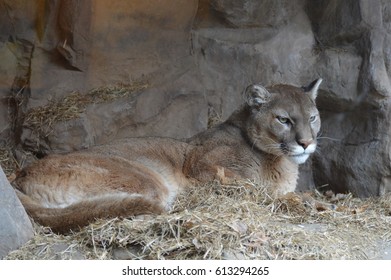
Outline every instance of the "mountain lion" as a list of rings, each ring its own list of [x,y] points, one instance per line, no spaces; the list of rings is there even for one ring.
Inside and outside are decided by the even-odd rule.
[[[288,85],[277,85],[266,88],[258,84],[248,86],[244,91],[245,103],[224,122],[185,141],[154,137],[126,139],[86,150],[62,155],[51,155],[34,163],[21,171],[13,183],[20,199],[30,216],[38,223],[51,227],[53,231],[64,233],[86,225],[97,218],[126,217],[143,214],[160,213],[169,210],[179,192],[195,181],[204,182],[216,179],[221,181],[247,179],[253,180],[262,187],[268,188],[276,195],[284,194],[295,190],[298,173],[298,165],[304,163],[315,150],[317,143],[316,138],[320,128],[320,118],[315,104],[318,88],[322,80],[318,79],[306,87],[301,88]]]

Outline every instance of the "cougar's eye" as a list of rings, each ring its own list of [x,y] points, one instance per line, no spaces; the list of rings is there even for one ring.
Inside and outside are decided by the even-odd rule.
[[[284,124],[288,124],[290,122],[288,118],[280,116],[277,116],[277,120],[281,123]]]
[[[313,116],[311,116],[309,120],[310,120],[311,123],[315,122],[317,120],[317,116],[315,115]]]

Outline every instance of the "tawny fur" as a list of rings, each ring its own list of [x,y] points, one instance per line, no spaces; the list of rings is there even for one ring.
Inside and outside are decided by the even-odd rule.
[[[251,85],[243,92],[247,102],[240,107],[226,122],[184,141],[165,138],[134,138],[118,141],[86,150],[62,155],[51,155],[27,167],[18,175],[13,184],[22,203],[31,217],[39,223],[51,227],[54,231],[64,233],[86,225],[98,218],[127,217],[143,214],[161,213],[170,209],[178,193],[194,181],[205,182],[217,179],[223,182],[246,179],[253,180],[277,195],[284,194],[295,190],[298,173],[298,164],[304,162],[310,153],[314,151],[316,144],[316,136],[320,127],[319,115],[315,105],[316,93],[321,80],[317,80],[304,90],[295,86],[279,85],[266,89],[259,85]]]

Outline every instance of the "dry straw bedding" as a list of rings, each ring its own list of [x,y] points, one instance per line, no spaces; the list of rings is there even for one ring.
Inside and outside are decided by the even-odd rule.
[[[33,130],[38,135],[45,137],[49,135],[53,130],[53,126],[57,123],[63,121],[68,121],[79,117],[83,113],[84,113],[89,104],[95,104],[107,102],[126,97],[131,95],[134,93],[142,91],[150,86],[148,82],[142,81],[136,81],[128,85],[123,84],[119,85],[106,86],[90,90],[88,93],[81,93],[76,91],[69,94],[65,97],[59,100],[52,100],[47,105],[34,108],[27,112],[24,123],[25,126]]]
[[[13,154],[13,152],[11,148],[7,147],[0,147],[0,165],[7,176],[11,176],[12,173],[16,170],[20,168],[19,162],[16,159]]]
[[[20,249],[9,253],[7,259],[192,259],[367,259],[378,258],[383,246],[391,241],[391,197],[364,200],[356,199],[349,195],[332,195],[322,196],[317,193],[313,194],[317,200],[335,204],[333,210],[307,203],[297,194],[289,194],[278,199],[273,199],[256,185],[250,182],[233,185],[225,185],[215,182],[191,187],[178,198],[171,212],[163,215],[138,217],[124,219],[100,220],[74,233],[65,236],[53,234],[50,229],[35,225],[36,233],[35,237]]]

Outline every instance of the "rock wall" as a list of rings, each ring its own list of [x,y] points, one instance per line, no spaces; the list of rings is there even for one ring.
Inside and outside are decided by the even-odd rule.
[[[334,189],[340,191],[348,191],[360,196],[373,196],[391,192],[391,148],[390,144],[391,126],[391,109],[390,105],[391,87],[390,83],[391,67],[391,52],[389,46],[391,38],[391,2],[385,0],[365,1],[335,1],[308,1],[306,8],[313,25],[314,33],[318,43],[319,52],[314,70],[325,78],[324,92],[320,96],[319,106],[322,110],[323,128],[322,143],[320,153],[315,158],[315,174],[318,183],[329,184]]]
[[[206,128],[209,124],[223,120],[242,102],[240,93],[249,83],[260,82],[266,85],[281,83],[304,85],[318,77],[324,78],[318,102],[323,123],[319,151],[313,158],[315,185],[363,196],[381,195],[391,191],[390,102],[390,78],[391,4],[388,0],[277,0],[188,0],[81,1],[71,0],[40,1],[0,0],[0,99],[1,140],[39,155],[80,149],[121,137],[155,135],[179,138],[188,137]],[[40,116],[50,128],[39,131],[28,120],[34,110],[44,112],[42,105],[51,108],[60,101],[68,100],[75,92],[87,95],[94,89],[102,87],[130,87],[140,82],[146,86],[122,97],[101,102],[86,102],[82,98],[76,101],[85,105],[75,117],[48,122],[48,115]],[[301,175],[300,190],[313,187],[311,165],[306,165]]]
[[[0,260],[8,254],[12,250],[16,249],[25,243],[31,238],[33,237],[33,229],[29,218],[26,213],[24,208],[18,199],[13,189],[9,183],[1,167],[0,168],[0,243]]]
[[[203,95],[203,89],[197,78],[195,64],[190,52],[191,28],[197,9],[197,1],[166,0],[162,1],[76,1],[9,1],[3,0],[1,6],[1,17],[2,23],[0,53],[6,58],[7,64],[0,65],[1,73],[5,73],[4,81],[0,81],[1,113],[1,125],[11,131],[11,138],[26,149],[38,153],[61,152],[84,148],[95,144],[107,142],[115,138],[128,136],[153,135],[176,137],[188,137],[206,127],[207,109]],[[51,104],[52,100],[60,100],[76,92],[84,94],[90,90],[105,86],[129,86],[143,81],[148,87],[141,96],[138,92],[120,100],[96,104],[92,101],[81,114],[67,121],[50,123],[50,133],[39,133],[28,123],[29,112]],[[7,134],[6,129],[0,132]],[[50,114],[42,117],[49,118]]]

